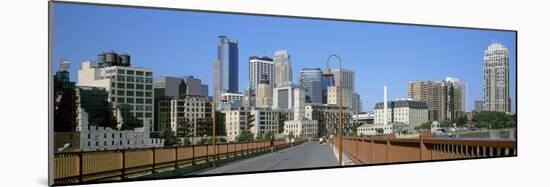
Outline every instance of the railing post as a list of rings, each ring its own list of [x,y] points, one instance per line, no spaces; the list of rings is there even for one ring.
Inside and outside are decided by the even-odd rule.
[[[426,135],[420,135],[420,147],[419,145],[420,151],[420,160],[429,160],[433,159],[431,158],[431,154],[428,152],[430,152],[426,146],[424,142],[425,136]]]
[[[390,149],[391,145],[390,140],[387,136],[386,138],[386,162],[391,162],[391,153]]]
[[[210,161],[209,160],[209,157],[208,144],[206,144],[206,162]]]
[[[121,176],[121,180],[125,180],[126,176],[125,175],[125,166],[126,168],[125,163],[125,159],[126,155],[125,153],[125,149],[122,149],[122,169],[121,174],[122,172]]]
[[[175,153],[175,160],[174,169],[177,169],[178,163],[178,146],[174,146],[174,151],[175,149],[174,153],[175,151],[174,155]]]
[[[374,148],[374,141],[372,137],[370,137],[370,144],[371,142],[370,147],[370,154],[369,152],[371,160],[370,163],[374,163],[374,150],[373,152]]]
[[[155,148],[150,149],[152,150],[152,163],[153,161],[152,168],[152,172],[154,175],[155,171],[156,162],[155,159],[156,159],[155,156],[156,156],[155,153],[155,151],[156,153]]]
[[[193,167],[194,164],[195,166],[195,146],[196,145],[192,144],[192,163],[191,161]]]
[[[81,184],[83,181],[83,153],[81,150],[78,154],[79,160],[79,172],[78,179]]]

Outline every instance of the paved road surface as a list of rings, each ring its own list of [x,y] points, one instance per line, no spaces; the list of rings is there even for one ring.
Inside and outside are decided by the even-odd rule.
[[[328,144],[320,145],[317,141],[313,141],[282,150],[275,153],[271,153],[228,164],[197,173],[194,174],[198,175],[205,174],[230,173],[236,172],[259,171],[289,169],[316,167],[337,166],[337,161],[329,145]]]

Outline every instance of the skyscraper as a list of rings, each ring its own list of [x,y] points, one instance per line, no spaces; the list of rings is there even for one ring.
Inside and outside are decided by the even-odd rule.
[[[218,37],[219,39],[219,43],[217,49],[217,58],[213,65],[213,86],[214,100],[218,102],[221,97],[221,93],[228,92],[234,93],[238,92],[238,42],[235,40],[231,40],[227,37],[222,35]]]
[[[355,92],[354,94],[353,92],[352,103],[352,111],[356,113],[361,113],[362,111],[362,104],[361,99],[359,94]]]
[[[222,69],[223,69],[221,61],[217,60],[216,60],[213,65],[213,81],[212,85],[213,93],[213,100],[218,103],[221,99],[221,97],[225,90],[222,83],[223,72]]]
[[[292,73],[292,68],[290,60],[290,56],[286,50],[280,50],[275,52],[273,61],[274,67],[274,85],[277,86],[288,84],[291,84],[293,80]]]
[[[354,71],[345,69],[339,70],[341,69],[335,69],[337,70],[333,70],[335,82],[335,85],[338,86],[340,85],[340,74],[342,74],[342,80],[343,78],[342,85],[343,83],[343,88],[352,89],[350,90],[355,91],[354,76]]]
[[[252,89],[256,89],[258,85],[259,85],[262,78],[261,76],[265,76],[267,83],[268,81],[270,85],[273,85],[274,76],[273,69],[273,59],[269,57],[263,56],[251,56],[249,59],[249,80],[251,84]]]
[[[303,68],[301,72],[300,73],[300,84],[303,89],[304,89],[305,93],[305,102],[308,103],[321,103],[323,102],[322,95],[322,83],[321,81],[322,77],[322,73],[320,68]]]
[[[511,108],[509,89],[510,78],[509,77],[509,58],[508,49],[501,44],[497,43],[493,43],[485,50],[484,61],[484,110],[491,111],[510,112]]]

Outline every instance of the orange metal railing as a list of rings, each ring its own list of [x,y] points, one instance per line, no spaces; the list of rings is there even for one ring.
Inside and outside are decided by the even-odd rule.
[[[343,141],[343,152],[348,156],[357,164],[368,164],[389,163],[434,160],[443,160],[469,158],[496,157],[507,156],[513,156],[517,155],[516,140],[485,140],[435,138],[428,135],[424,135],[416,139],[398,139],[394,137],[346,137]],[[332,141],[334,146],[339,146],[337,141]]]
[[[54,154],[54,183],[59,184],[82,183],[107,180],[126,180],[133,176],[137,176],[144,175],[191,166],[203,163],[212,163],[218,161],[222,161],[229,158],[236,158],[270,150],[271,150],[271,145],[270,141],[263,141],[259,142],[227,143],[218,144],[214,147],[210,145],[175,146],[156,148],[150,148],[119,150],[105,151],[81,152],[63,152]],[[283,141],[274,141],[274,148],[279,149],[291,146],[291,143]],[[292,144],[297,145],[305,141],[297,141]]]

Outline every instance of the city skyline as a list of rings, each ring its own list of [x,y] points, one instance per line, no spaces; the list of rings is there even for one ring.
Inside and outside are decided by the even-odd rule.
[[[386,84],[390,87],[389,98],[407,97],[407,82],[415,80],[442,80],[446,77],[455,77],[468,84],[468,112],[473,109],[475,100],[483,99],[483,52],[493,42],[503,43],[510,51],[510,97],[512,101],[512,112],[515,112],[516,65],[515,56],[515,33],[511,32],[383,24],[283,18],[277,17],[252,16],[190,12],[180,12],[142,9],[101,7],[61,4],[55,4],[56,11],[54,15],[61,25],[54,22],[54,49],[54,59],[67,59],[72,62],[71,71],[71,80],[76,81],[75,73],[80,67],[81,62],[88,60],[96,60],[98,53],[112,49],[118,52],[126,52],[132,55],[133,65],[153,68],[154,77],[192,75],[202,80],[212,88],[212,63],[216,58],[216,47],[219,34],[239,41],[239,92],[243,91],[248,79],[248,57],[256,55],[272,56],[275,51],[287,50],[292,59],[293,77],[299,77],[301,68],[325,68],[327,56],[333,53],[339,54],[344,59],[343,68],[355,70],[356,74],[356,92],[360,94],[364,104],[363,111],[371,111],[374,104],[382,100],[381,87]],[[262,27],[252,27],[247,29],[241,25],[260,25],[264,22],[270,22],[277,31]],[[121,29],[102,29],[101,24],[107,28],[111,25]],[[143,16],[144,20],[129,16],[133,14]],[[115,19],[107,19],[105,15],[114,15]],[[80,35],[95,36],[90,38],[81,38]],[[185,23],[176,27],[173,23]],[[154,27],[161,27],[167,29],[158,30]],[[146,37],[136,39],[137,35]],[[299,80],[294,79],[294,83],[298,84]],[[186,26],[194,26],[190,30]]]

